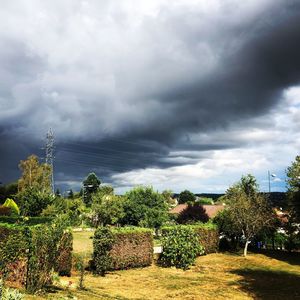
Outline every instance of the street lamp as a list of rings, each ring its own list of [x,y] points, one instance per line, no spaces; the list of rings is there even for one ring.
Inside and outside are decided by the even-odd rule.
[[[269,188],[269,193],[271,193],[271,178],[275,178],[276,176],[276,174],[271,174],[269,170],[268,172],[268,176]]]

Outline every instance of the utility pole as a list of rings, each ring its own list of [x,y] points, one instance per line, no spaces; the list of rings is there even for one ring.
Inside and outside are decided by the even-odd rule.
[[[54,174],[53,170],[54,152],[54,135],[51,128],[50,128],[47,133],[46,138],[46,157],[45,161],[51,168],[50,183],[53,196],[54,194]]]

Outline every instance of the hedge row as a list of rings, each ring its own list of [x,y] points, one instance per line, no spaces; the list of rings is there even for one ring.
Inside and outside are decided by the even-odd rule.
[[[29,226],[41,224],[50,223],[52,222],[54,218],[52,217],[28,217],[10,216],[1,216],[0,214],[0,223],[15,224],[25,225]]]
[[[112,261],[112,269],[116,270],[119,269],[124,269],[138,267],[143,267],[148,266],[152,264],[153,256],[153,231],[149,229],[143,228],[136,228],[126,227],[124,228],[118,228],[112,230],[114,241],[110,254]]]
[[[148,266],[152,264],[153,254],[153,233],[151,229],[142,228],[128,227],[109,229],[106,227],[99,227],[95,233],[93,242],[94,248],[93,260],[96,273],[97,273],[103,276],[106,270],[114,270]]]
[[[219,241],[219,234],[217,226],[215,224],[207,223],[198,223],[200,224],[190,225],[180,225],[180,226],[192,229],[198,237],[200,244],[204,249],[204,254],[214,253],[218,251]],[[176,226],[168,226],[162,227],[161,231],[163,236],[165,236],[175,228]]]
[[[52,278],[51,274],[53,269],[58,267],[65,270],[68,270],[68,263],[70,259],[65,253],[70,253],[70,247],[65,251],[60,251],[59,247],[63,247],[64,244],[69,244],[70,238],[68,233],[66,238],[66,233],[64,233],[64,225],[61,223],[53,223],[45,225],[27,226],[5,224],[0,224],[0,274],[8,280],[24,286],[28,292],[35,292],[51,282]],[[61,262],[66,259],[66,263],[63,268]]]
[[[73,239],[73,236],[71,231],[65,231],[59,243],[57,253],[57,258],[56,263],[54,267],[55,272],[58,272],[60,276],[71,276],[72,262]]]

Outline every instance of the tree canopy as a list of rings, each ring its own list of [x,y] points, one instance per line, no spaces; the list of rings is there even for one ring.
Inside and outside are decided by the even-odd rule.
[[[245,240],[244,255],[247,256],[247,249],[250,242],[259,231],[266,227],[271,226],[274,220],[274,216],[272,210],[264,196],[258,192],[258,185],[254,176],[248,175],[242,177],[240,181],[228,189],[226,193],[225,198],[229,200],[226,216],[226,220],[230,223],[230,228],[226,225],[225,229],[229,231],[231,226],[233,233],[240,233]]]
[[[300,221],[300,156],[296,156],[295,160],[287,169],[287,176],[288,196],[289,202],[293,216],[298,221]]]
[[[100,181],[95,173],[89,173],[85,180],[83,182],[83,200],[84,202],[87,206],[91,206],[92,202],[92,194],[96,192],[97,192],[101,183],[101,181]]]
[[[190,203],[195,202],[196,198],[196,197],[193,193],[188,190],[185,190],[183,191],[179,194],[178,201],[179,204],[182,204],[190,202]]]
[[[161,226],[164,222],[168,220],[168,205],[167,205],[164,197],[158,192],[154,191],[152,187],[140,187],[142,186],[134,188],[125,194],[126,199],[124,205],[125,216],[122,220],[123,224],[148,227],[151,228],[157,228]]]

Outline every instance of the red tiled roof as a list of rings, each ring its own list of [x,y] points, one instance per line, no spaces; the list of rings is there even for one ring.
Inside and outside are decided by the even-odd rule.
[[[213,218],[218,212],[224,209],[224,205],[202,205],[206,212],[209,218]],[[169,211],[169,213],[174,214],[179,214],[189,206],[186,204],[180,204],[178,205]]]

